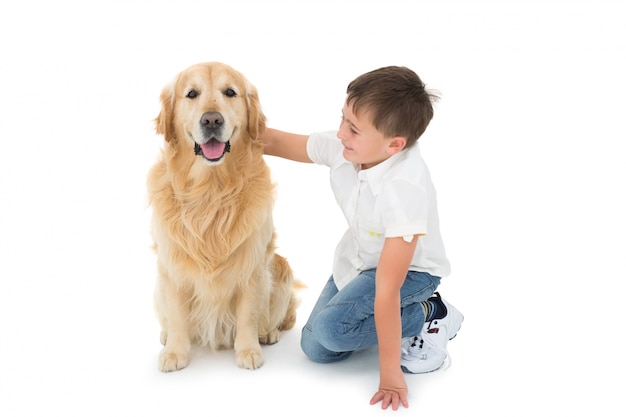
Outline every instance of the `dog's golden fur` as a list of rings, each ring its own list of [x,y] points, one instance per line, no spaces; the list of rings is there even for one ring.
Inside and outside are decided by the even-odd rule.
[[[281,330],[292,329],[296,319],[298,285],[286,260],[275,252],[275,236],[272,216],[274,192],[269,169],[263,158],[263,146],[258,137],[265,128],[265,118],[261,109],[256,89],[241,73],[224,64],[213,62],[194,65],[183,71],[161,93],[161,110],[156,119],[156,131],[166,139],[161,156],[148,174],[148,191],[153,213],[152,231],[158,263],[158,277],[155,296],[164,347],[159,357],[159,368],[163,371],[179,370],[187,365],[192,342],[215,349],[234,348],[237,364],[242,368],[257,369],[264,361],[260,344],[270,344],[279,341]],[[205,151],[211,142],[219,151]]]

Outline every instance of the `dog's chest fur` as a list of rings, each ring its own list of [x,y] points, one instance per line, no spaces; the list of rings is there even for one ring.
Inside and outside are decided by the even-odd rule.
[[[161,259],[168,259],[174,264],[169,266],[175,268],[177,264],[184,264],[185,270],[196,268],[198,273],[202,275],[213,272],[249,238],[264,239],[269,243],[272,238],[272,223],[271,212],[273,204],[273,193],[266,190],[271,189],[269,170],[262,159],[256,163],[255,175],[244,178],[232,177],[232,173],[225,173],[207,166],[205,175],[181,181],[182,179],[168,176],[166,166],[163,172],[164,176],[158,190],[154,190],[152,199],[154,222],[153,231],[158,253],[162,253]]]

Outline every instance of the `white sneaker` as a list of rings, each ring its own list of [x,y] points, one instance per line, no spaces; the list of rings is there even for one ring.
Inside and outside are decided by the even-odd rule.
[[[420,335],[402,339],[402,347],[401,366],[404,371],[410,373],[425,373],[434,371],[441,368],[444,364],[448,356],[447,347],[447,342],[455,337],[460,328],[464,318],[463,314],[459,312],[456,308],[440,297],[439,293],[435,293],[435,295],[429,300],[437,302],[445,307],[445,309],[443,317],[434,319],[429,322],[426,322]],[[439,300],[431,300],[436,297]]]

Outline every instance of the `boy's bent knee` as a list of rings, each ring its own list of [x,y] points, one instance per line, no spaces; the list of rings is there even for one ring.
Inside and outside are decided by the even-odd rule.
[[[311,329],[303,328],[300,343],[301,349],[310,360],[319,363],[330,363],[342,360],[348,357],[352,352],[338,352],[328,349],[316,340]]]

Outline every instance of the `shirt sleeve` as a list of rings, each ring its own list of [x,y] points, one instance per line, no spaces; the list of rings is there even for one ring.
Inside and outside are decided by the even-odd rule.
[[[407,181],[399,179],[394,181],[393,186],[385,187],[382,198],[383,204],[381,212],[386,237],[402,237],[416,235],[428,235],[429,201],[428,188],[412,181]]]
[[[331,167],[336,162],[338,158],[343,158],[343,146],[337,136],[337,131],[328,131],[324,132],[312,133],[307,141],[307,152],[309,157],[314,163]]]

